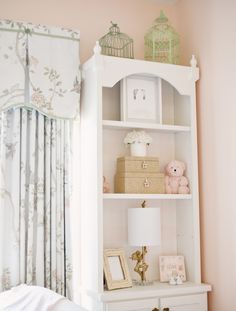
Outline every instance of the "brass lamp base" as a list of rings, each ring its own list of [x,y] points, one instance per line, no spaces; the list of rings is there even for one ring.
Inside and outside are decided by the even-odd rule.
[[[132,280],[133,285],[136,286],[150,286],[154,284],[154,281],[146,281],[138,280],[140,281],[136,280]]]
[[[148,268],[148,266],[146,262],[145,261],[145,256],[147,252],[147,250],[146,246],[143,246],[141,251],[138,250],[132,254],[130,258],[137,261],[135,266],[134,271],[138,273],[139,274],[141,278],[140,285],[143,284],[143,285],[147,282],[146,277],[146,272]]]

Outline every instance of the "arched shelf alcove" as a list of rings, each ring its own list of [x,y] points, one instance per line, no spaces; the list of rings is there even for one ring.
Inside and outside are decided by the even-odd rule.
[[[92,66],[94,70],[103,72],[101,78],[102,78],[101,82],[104,87],[112,87],[119,81],[128,76],[133,75],[147,74],[158,77],[166,81],[176,88],[181,95],[190,95],[192,91],[192,81],[196,82],[199,78],[199,69],[195,66],[183,66],[171,64],[167,64],[147,61],[134,59],[130,59],[115,57],[107,56],[99,54],[95,54],[88,62],[84,64],[83,68],[85,74],[88,69]]]
[[[156,74],[144,73],[137,72],[137,73],[125,76],[114,84],[110,82],[109,86],[103,84],[102,91],[102,109],[104,125],[117,127],[138,128],[155,129],[159,130],[161,127],[163,130],[190,131],[191,107],[191,94],[181,94],[177,88],[168,81],[171,79],[165,79]],[[149,86],[155,88],[155,90],[149,90],[155,93],[155,110],[153,119],[145,121],[142,117],[142,112],[140,112],[140,116],[136,119],[129,116],[128,113],[129,107],[128,109],[130,95],[130,84],[139,81],[138,85],[145,94],[146,98],[144,109],[148,109],[150,102],[148,96],[149,89],[144,87],[145,83],[153,83]],[[135,84],[131,86],[135,91]],[[108,122],[110,121],[117,121],[115,122]]]

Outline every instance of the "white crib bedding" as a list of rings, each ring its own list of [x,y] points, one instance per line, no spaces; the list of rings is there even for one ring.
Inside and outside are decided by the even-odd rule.
[[[6,291],[0,294],[0,311],[86,311],[64,297],[48,289],[38,286],[28,286],[23,284]]]
[[[87,311],[74,303],[67,300],[62,300],[64,301],[61,301],[55,305],[55,307],[51,310],[54,311]]]

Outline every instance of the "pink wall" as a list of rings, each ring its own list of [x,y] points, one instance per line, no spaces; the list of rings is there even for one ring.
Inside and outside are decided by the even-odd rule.
[[[79,29],[81,33],[81,61],[83,61],[92,55],[92,50],[96,40],[106,33],[110,25],[110,21],[116,22],[120,27],[122,32],[129,34],[134,40],[135,58],[143,58],[143,53],[144,35],[147,29],[151,26],[155,18],[158,17],[160,9],[163,8],[175,27],[178,29],[177,24],[177,17],[175,5],[171,5],[161,6],[157,4],[152,0],[74,0],[19,0],[0,0],[0,18],[28,21],[50,25],[70,27]]]
[[[213,284],[213,291],[210,295],[210,311],[218,311],[222,310],[231,311],[236,311],[236,298],[235,289],[236,271],[235,267],[236,259],[236,185],[234,181],[236,170],[236,141],[234,137],[236,133],[236,81],[235,77],[236,67],[236,0],[181,0],[178,6],[179,17],[183,44],[183,63],[187,63],[192,52],[196,53],[199,60],[201,76],[198,86],[198,127],[200,167],[200,190],[202,257],[203,281]]]

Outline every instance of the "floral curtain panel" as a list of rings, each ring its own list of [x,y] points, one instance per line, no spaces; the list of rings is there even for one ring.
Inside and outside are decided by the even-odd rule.
[[[9,110],[0,114],[0,251],[0,292],[18,284],[23,283],[34,285],[40,285],[51,289],[63,295],[71,296],[71,258],[69,226],[70,182],[69,166],[71,153],[70,146],[71,125],[69,120],[53,120],[46,117],[34,110],[30,111],[23,108]]]
[[[79,110],[80,88],[79,63],[79,33],[74,31],[62,28],[55,28],[27,23],[16,22],[5,20],[0,22],[0,111],[6,110],[12,107],[19,106],[27,106],[33,108],[50,117],[68,119],[74,119],[78,116]]]
[[[21,283],[45,286],[63,295],[71,297],[71,280],[72,272],[71,261],[69,212],[70,208],[70,193],[71,121],[78,118],[80,93],[79,56],[79,33],[71,30],[4,20],[0,22],[0,292]]]

